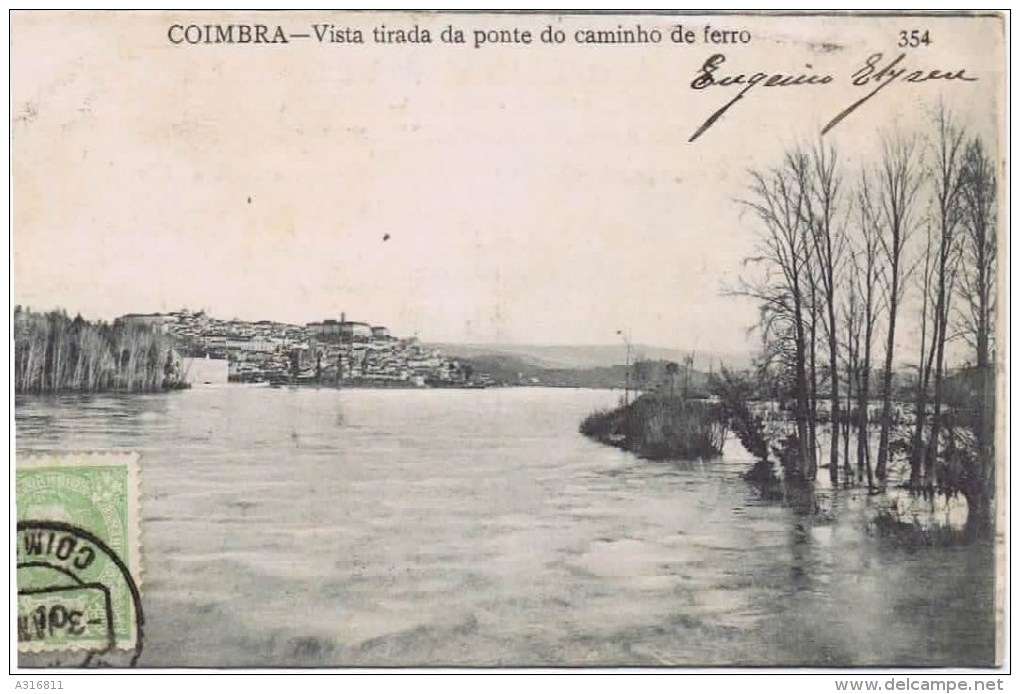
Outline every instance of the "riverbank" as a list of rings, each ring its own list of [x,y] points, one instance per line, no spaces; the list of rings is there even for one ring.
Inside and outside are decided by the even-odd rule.
[[[434,383],[389,379],[352,379],[339,382],[333,381],[318,381],[310,379],[281,377],[259,382],[241,381],[234,380],[229,382],[238,385],[264,385],[272,387],[307,387],[342,390],[349,389],[408,390],[442,389],[479,390],[498,386],[494,384],[464,383]]]

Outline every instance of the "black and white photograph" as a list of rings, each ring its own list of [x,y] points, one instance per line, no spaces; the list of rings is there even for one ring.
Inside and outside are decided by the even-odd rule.
[[[923,679],[951,671],[981,690],[1008,671],[1008,117],[1008,13],[873,12],[33,11],[10,12],[11,453],[12,671],[39,680],[53,667],[153,671],[341,670],[827,672],[841,690],[860,672],[887,689],[936,689]]]

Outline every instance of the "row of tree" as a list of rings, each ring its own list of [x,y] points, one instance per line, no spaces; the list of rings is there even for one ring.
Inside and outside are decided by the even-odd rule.
[[[994,321],[996,292],[997,166],[986,144],[963,127],[949,112],[942,108],[932,116],[928,133],[893,132],[883,137],[878,158],[851,168],[830,141],[790,149],[777,166],[752,171],[746,205],[759,220],[759,248],[747,262],[758,271],[752,279],[743,279],[739,292],[758,299],[764,348],[759,374],[792,401],[795,455],[787,476],[810,480],[817,476],[820,414],[828,415],[828,473],[833,482],[866,480],[869,488],[886,484],[897,438],[896,421],[913,420],[904,449],[910,462],[910,486],[917,489],[951,488],[967,497],[972,521],[990,528],[994,475],[995,394]],[[912,357],[895,352],[907,320],[919,331],[915,385],[910,403],[894,398],[894,375],[898,361]],[[969,403],[947,407],[947,382],[952,374],[946,347],[958,339],[967,341],[966,361],[976,384]],[[956,473],[945,472],[946,446],[956,445],[960,428],[967,428],[976,440],[975,451]],[[880,402],[877,449],[872,465],[872,417],[868,405],[877,397]],[[820,396],[827,398],[827,413],[819,413]],[[850,453],[851,436],[856,434],[856,450]]]
[[[92,323],[77,316],[71,320],[63,310],[41,313],[23,309],[15,306],[13,318],[15,353],[15,390],[19,393],[95,392],[106,390],[153,391],[183,386],[181,362],[168,337],[145,327],[120,324]]]

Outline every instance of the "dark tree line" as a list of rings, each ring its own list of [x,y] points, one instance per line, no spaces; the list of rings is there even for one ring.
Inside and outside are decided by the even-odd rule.
[[[739,291],[758,300],[763,351],[758,370],[766,391],[788,401],[792,427],[785,476],[808,482],[815,479],[823,451],[832,484],[867,484],[869,489],[882,489],[890,479],[893,460],[902,453],[909,463],[908,485],[916,491],[962,493],[968,501],[968,527],[987,535],[992,527],[995,480],[995,343],[997,164],[985,142],[970,133],[944,108],[931,117],[928,133],[887,133],[875,158],[855,164],[830,142],[790,148],[776,166],[751,171],[745,206],[754,214],[760,234],[757,252],[746,261],[756,271],[743,281]],[[912,395],[903,394],[903,355],[896,352],[906,333],[920,336]],[[950,397],[951,385],[962,378],[969,385],[963,397]],[[959,339],[967,348],[949,349]],[[966,355],[950,363],[950,353]]]
[[[181,363],[169,337],[142,326],[88,322],[77,315],[73,320],[63,311],[40,313],[19,307],[14,308],[13,323],[15,355],[14,383],[16,393],[95,392],[110,390],[137,391],[153,391],[182,386]]]

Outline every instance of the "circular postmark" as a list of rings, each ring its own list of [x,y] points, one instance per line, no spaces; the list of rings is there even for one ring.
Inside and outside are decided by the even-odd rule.
[[[142,652],[144,616],[138,586],[125,563],[109,545],[91,532],[64,521],[26,520],[17,522],[17,571],[18,603],[17,618],[19,665],[23,667],[42,667],[135,666]]]

